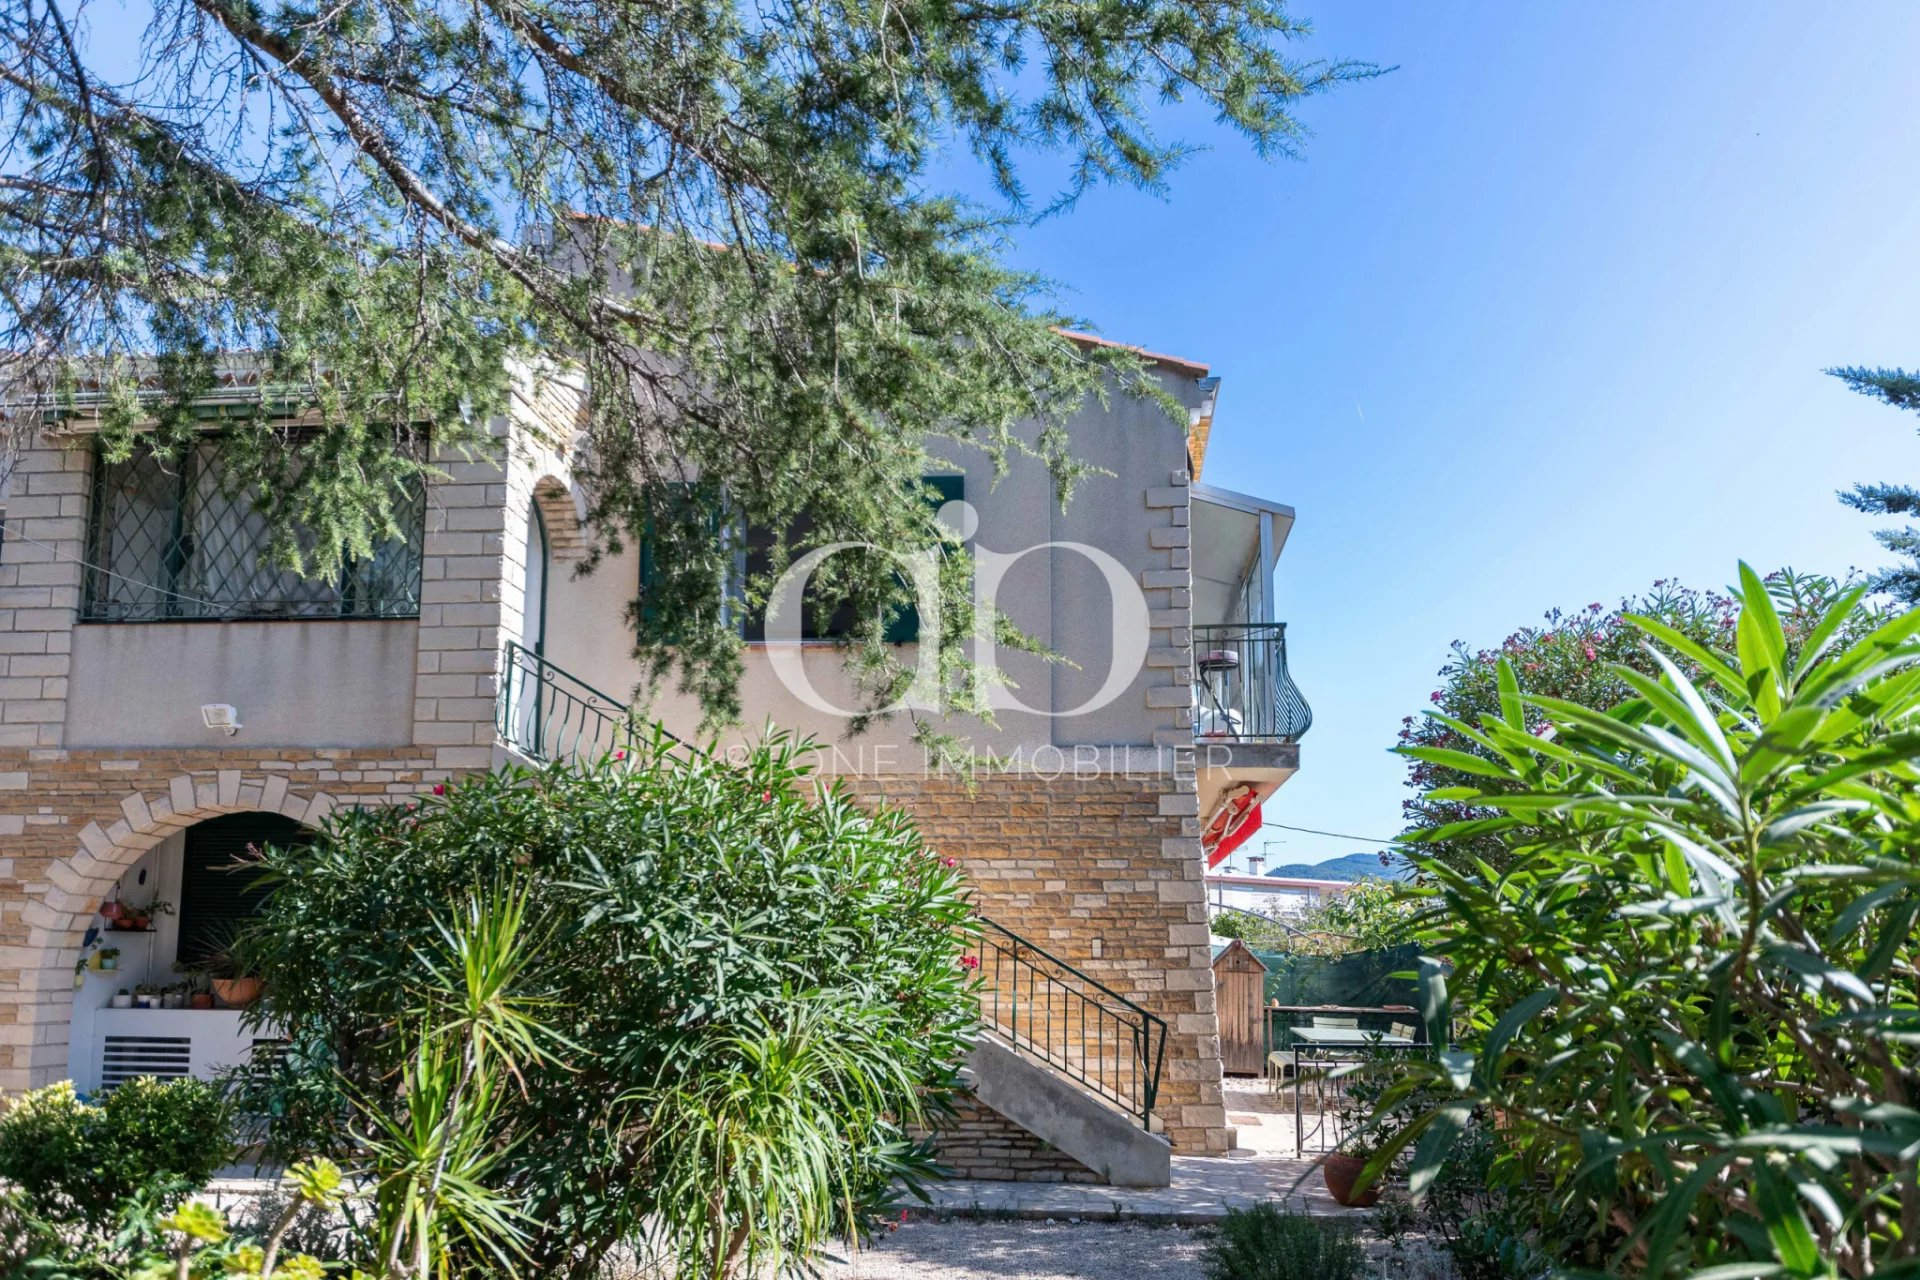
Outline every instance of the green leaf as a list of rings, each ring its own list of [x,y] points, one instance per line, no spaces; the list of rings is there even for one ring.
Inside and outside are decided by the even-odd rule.
[[[1871,588],[1865,583],[1845,593],[1828,607],[1817,624],[1802,643],[1801,654],[1792,674],[1792,684],[1797,688],[1810,670],[1817,664],[1838,635],[1841,627],[1856,610]]]
[[[1743,705],[1749,697],[1745,682],[1733,665],[1723,656],[1660,620],[1645,615],[1627,614],[1626,619],[1638,628],[1659,640],[1670,649],[1695,662],[1713,679],[1727,697],[1735,698]]]
[[[1763,723],[1777,715],[1783,703],[1787,673],[1785,634],[1770,594],[1759,577],[1746,562],[1739,564],[1742,608],[1736,629],[1737,649],[1745,681],[1755,700],[1755,707]]]
[[[1416,965],[1419,976],[1419,992],[1428,1043],[1437,1046],[1448,1045],[1451,1040],[1451,1013],[1445,969],[1441,961],[1433,957],[1422,955]]]
[[[1501,715],[1508,725],[1521,732],[1526,732],[1525,705],[1521,697],[1519,684],[1513,665],[1509,659],[1503,656],[1496,662],[1496,678]]]
[[[1500,1059],[1508,1044],[1524,1025],[1559,998],[1561,994],[1557,988],[1543,988],[1529,994],[1504,1012],[1486,1036],[1480,1052],[1479,1065],[1475,1072],[1475,1083],[1483,1091],[1492,1092]]]
[[[1434,1110],[1420,1137],[1409,1169],[1408,1180],[1409,1195],[1417,1203],[1423,1200],[1472,1113],[1472,1102],[1455,1101]]]
[[[1459,772],[1508,781],[1515,780],[1516,776],[1510,768],[1469,753],[1446,748],[1417,746],[1397,748],[1400,754]]]
[[[1770,1167],[1763,1164],[1755,1170],[1755,1202],[1778,1259],[1790,1274],[1813,1277],[1820,1271],[1820,1250],[1792,1186]]]

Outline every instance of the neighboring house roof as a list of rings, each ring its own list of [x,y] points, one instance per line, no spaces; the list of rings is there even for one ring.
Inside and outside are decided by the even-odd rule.
[[[1320,890],[1345,891],[1354,888],[1353,881],[1269,876],[1233,873],[1210,873],[1205,876],[1205,883],[1257,890]]]
[[[1083,346],[1113,348],[1127,351],[1154,365],[1197,379],[1208,378],[1210,370],[1208,365],[1182,357],[1154,352],[1139,346],[1073,330],[1061,329],[1060,333],[1072,341]]]

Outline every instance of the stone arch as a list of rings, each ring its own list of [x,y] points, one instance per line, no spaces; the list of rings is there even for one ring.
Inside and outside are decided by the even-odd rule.
[[[330,793],[298,793],[281,774],[224,769],[211,776],[182,774],[171,779],[165,794],[127,793],[119,802],[121,817],[105,826],[91,820],[80,830],[77,850],[49,867],[44,891],[24,904],[20,916],[26,932],[19,942],[21,981],[17,990],[0,992],[0,1020],[13,1053],[0,1059],[0,1093],[14,1093],[54,1082],[66,1076],[69,1051],[67,1031],[73,1020],[73,967],[78,959],[86,925],[113,884],[148,851],[168,837],[209,818],[237,812],[273,812],[316,827],[339,803]]]
[[[545,475],[535,482],[532,493],[534,503],[539,509],[547,534],[549,558],[556,564],[576,561],[585,554],[588,539],[578,504],[566,484],[552,475]]]

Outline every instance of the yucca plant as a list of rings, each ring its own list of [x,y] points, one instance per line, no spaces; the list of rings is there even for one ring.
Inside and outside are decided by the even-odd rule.
[[[1372,1162],[1378,1171],[1411,1143],[1413,1193],[1423,1192],[1467,1123],[1492,1123],[1502,1141],[1501,1178],[1533,1203],[1541,1237],[1566,1267],[1655,1276],[1885,1276],[1920,1271],[1920,946],[1913,929],[1920,912],[1920,611],[1894,617],[1851,644],[1836,643],[1862,607],[1863,589],[1834,602],[1793,652],[1763,581],[1743,564],[1734,652],[1704,645],[1650,618],[1635,618],[1661,675],[1615,670],[1635,696],[1606,710],[1526,694],[1507,663],[1500,664],[1500,713],[1447,725],[1476,751],[1407,748],[1408,754],[1488,781],[1434,797],[1495,811],[1495,817],[1418,832],[1426,841],[1497,835],[1515,842],[1503,868],[1415,857],[1433,913],[1427,1015],[1441,1044],[1452,1028],[1460,1047],[1402,1073],[1381,1104],[1421,1112]]]
[[[509,1152],[529,1135],[517,1127],[509,1095],[525,1089],[524,1070],[553,1060],[551,1051],[565,1042],[541,1019],[556,1011],[554,1000],[528,987],[528,971],[543,939],[528,923],[526,886],[500,880],[472,891],[448,921],[436,922],[439,946],[418,952],[417,1004],[404,1023],[410,1048],[392,1104],[362,1095],[359,1106],[366,1173],[373,1192],[371,1241],[382,1280],[424,1280],[484,1258],[508,1274],[524,1256],[526,1214],[520,1200],[499,1183]]]

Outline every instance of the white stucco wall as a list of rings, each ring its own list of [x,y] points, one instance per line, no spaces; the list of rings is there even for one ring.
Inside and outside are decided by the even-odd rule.
[[[100,747],[400,746],[413,740],[417,622],[413,620],[327,620],[306,621],[79,624],[73,627],[64,745],[75,748]],[[213,702],[236,706],[243,729],[231,738],[204,727],[200,707]]]
[[[1107,473],[1087,476],[1062,512],[1045,466],[1030,457],[1014,458],[1009,474],[995,483],[991,462],[976,450],[952,444],[940,451],[944,472],[965,474],[965,499],[979,514],[971,550],[1009,555],[1055,541],[1084,543],[1113,556],[1135,588],[1148,572],[1166,573],[1169,551],[1150,546],[1146,530],[1173,517],[1148,506],[1147,491],[1166,488],[1185,467],[1185,426],[1150,401],[1117,397],[1104,407],[1090,402],[1069,425],[1074,455]],[[1006,574],[996,602],[1016,626],[1069,661],[1061,663],[1019,653],[1001,655],[1014,698],[1043,714],[1011,708],[999,713],[997,731],[965,718],[946,725],[981,749],[1001,752],[1080,744],[1148,746],[1169,721],[1167,709],[1148,706],[1147,687],[1167,683],[1167,670],[1143,669],[1103,708],[1074,716],[1051,715],[1084,705],[1104,685],[1109,671],[1112,600],[1106,579],[1095,565],[1077,552],[1055,549],[1028,554]],[[583,577],[558,564],[547,580],[545,657],[609,695],[626,699],[641,682],[624,613],[638,589],[638,550],[630,547]],[[768,646],[755,644],[748,651],[742,693],[746,725],[732,737],[751,738],[766,719],[837,744],[851,759],[864,752],[868,766],[888,767],[874,757],[892,753],[895,768],[909,765],[911,724],[902,716],[851,739],[844,716],[819,711],[793,695],[776,675]],[[799,662],[824,701],[851,711],[859,702],[834,647],[803,645]],[[694,699],[667,687],[654,700],[651,713],[676,732],[691,737],[700,719]],[[1162,378],[1169,391],[1196,406],[1203,392],[1195,380],[1169,373]],[[1157,613],[1176,603],[1167,589],[1146,592]]]

